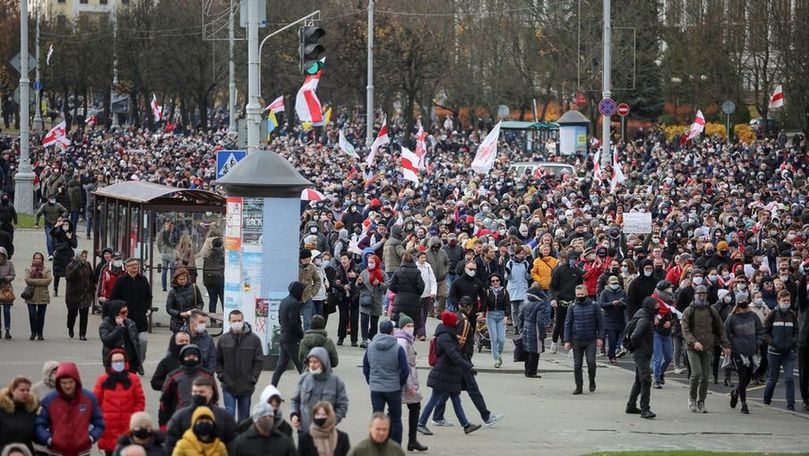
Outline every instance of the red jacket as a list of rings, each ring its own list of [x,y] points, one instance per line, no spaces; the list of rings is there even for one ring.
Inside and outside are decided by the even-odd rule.
[[[115,283],[118,278],[124,274],[124,271],[122,270],[117,274],[113,272],[110,268],[105,268],[102,274],[101,281],[101,289],[100,296],[105,298],[109,300]]]
[[[589,261],[585,263],[583,278],[584,278],[584,284],[587,289],[588,295],[592,298],[597,295],[597,290],[598,280],[607,268],[611,260],[611,257],[605,257],[599,266],[595,266],[595,263]]]
[[[128,372],[129,387],[125,388],[123,384],[119,382],[115,384],[113,389],[109,389],[104,386],[105,381],[109,378],[109,374],[105,373],[99,376],[94,387],[94,393],[100,405],[105,425],[105,430],[98,443],[99,449],[111,451],[115,449],[118,437],[130,430],[130,419],[133,414],[140,411],[144,411],[145,405],[144,393],[139,378],[136,374]]]

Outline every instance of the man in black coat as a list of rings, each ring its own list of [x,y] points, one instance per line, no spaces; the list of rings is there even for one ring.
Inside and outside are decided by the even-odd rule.
[[[168,352],[164,358],[160,360],[154,372],[150,382],[151,386],[154,391],[161,391],[164,383],[169,374],[181,366],[179,356],[181,348],[190,343],[190,335],[184,331],[177,331],[170,340]]]
[[[144,375],[143,364],[145,360],[148,342],[148,315],[151,310],[153,298],[149,282],[141,273],[141,264],[139,258],[128,258],[125,264],[126,273],[117,279],[111,293],[110,299],[118,299],[126,301],[129,312],[129,317],[136,325],[138,332],[138,341],[140,366],[138,370],[139,375]]]
[[[479,308],[479,302],[485,299],[484,284],[477,276],[477,263],[474,261],[468,261],[465,265],[463,272],[452,284],[449,294],[453,303],[458,304],[464,297],[469,298],[472,302],[472,306],[475,310]]]
[[[557,343],[560,337],[563,336],[564,324],[567,315],[568,307],[573,304],[576,298],[575,290],[578,285],[584,283],[583,272],[579,265],[579,252],[573,251],[568,254],[567,263],[560,262],[552,271],[551,280],[549,288],[551,301],[555,317],[552,339],[551,353],[556,353],[558,349]]]
[[[214,380],[209,377],[196,377],[192,385],[192,404],[177,410],[171,417],[167,424],[165,448],[167,456],[172,454],[176,443],[191,426],[192,416],[198,406],[207,406],[214,414],[216,434],[227,446],[238,434],[237,425],[233,417],[223,408],[214,404]]]
[[[652,260],[647,258],[642,261],[639,270],[639,276],[632,281],[629,286],[627,292],[627,321],[633,317],[640,308],[644,299],[651,296],[654,291],[658,281],[654,276],[654,266]]]
[[[127,303],[122,300],[111,300],[106,304],[108,305],[109,313],[103,320],[99,327],[99,335],[103,345],[102,352],[102,359],[106,367],[108,364],[108,353],[112,350],[118,348],[122,349],[126,352],[126,356],[129,361],[129,368],[131,372],[137,372],[141,367],[139,359],[139,345],[138,331],[135,322],[128,317],[129,313]]]
[[[249,417],[251,398],[261,372],[264,360],[264,353],[260,338],[252,332],[250,326],[245,322],[242,312],[238,310],[234,310],[229,313],[229,320],[230,330],[219,338],[216,349],[216,373],[222,385],[225,407],[235,418],[238,405],[238,421],[243,421]]]
[[[641,309],[637,310],[633,317],[637,322],[631,336],[633,357],[635,362],[635,377],[626,408],[626,414],[640,414],[641,418],[651,419],[656,416],[650,409],[650,395],[652,380],[652,375],[650,363],[653,352],[653,339],[655,323],[655,317],[658,313],[659,304],[656,299],[648,297],[643,300]],[[638,396],[640,396],[640,408],[636,407]]]
[[[298,356],[300,342],[304,334],[300,316],[300,310],[303,305],[302,297],[306,286],[303,282],[293,281],[288,287],[289,295],[282,300],[279,306],[280,346],[278,363],[272,377],[271,384],[276,387],[283,373],[286,371],[289,361],[291,360],[300,374],[302,366]]]
[[[414,323],[416,335],[420,328],[426,323],[419,317],[421,314],[421,295],[426,287],[420,271],[413,261],[413,255],[407,252],[403,257],[400,268],[393,275],[389,283],[388,289],[392,292],[396,294],[392,319],[398,321],[400,312],[409,315],[415,315]]]
[[[275,424],[276,420],[276,413],[272,406],[266,403],[259,403],[254,407],[252,415],[253,424],[235,439],[230,446],[229,451],[230,456],[297,456],[298,452],[292,439],[280,431]]]

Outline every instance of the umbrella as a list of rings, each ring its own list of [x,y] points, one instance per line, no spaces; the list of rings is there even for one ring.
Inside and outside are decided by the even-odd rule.
[[[325,195],[314,189],[308,188],[310,189],[304,189],[301,194],[301,200],[306,201],[320,201],[326,199]]]

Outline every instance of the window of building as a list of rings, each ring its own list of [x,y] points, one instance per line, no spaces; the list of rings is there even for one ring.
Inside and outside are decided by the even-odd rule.
[[[67,23],[67,20],[65,15],[61,15],[61,14],[57,16],[57,25],[59,28],[63,28],[66,27]]]
[[[59,5],[60,4],[62,4],[66,3],[66,0],[58,0]]]
[[[106,5],[108,4],[108,0],[99,0],[99,3],[102,5]]]
[[[88,0],[80,0],[80,3],[83,4],[88,4]]]

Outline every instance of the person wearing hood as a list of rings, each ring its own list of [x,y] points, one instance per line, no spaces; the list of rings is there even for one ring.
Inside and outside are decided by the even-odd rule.
[[[626,325],[626,293],[622,287],[618,276],[613,275],[608,278],[607,284],[601,292],[598,299],[597,303],[604,313],[604,317],[607,345],[607,357],[611,365],[616,365],[617,361],[616,356],[617,348],[621,341],[620,338]]]
[[[754,357],[765,336],[765,330],[763,325],[756,314],[750,310],[748,300],[738,301],[732,312],[725,321],[724,328],[731,345],[731,361],[738,374],[738,382],[736,388],[731,391],[730,407],[735,408],[738,402],[741,402],[741,414],[749,414],[747,403],[747,386],[750,382],[756,369],[756,362]]]
[[[421,312],[417,316],[420,320],[418,325],[419,329],[416,334],[419,340],[425,340],[426,336],[426,322],[429,314],[432,310],[438,293],[438,284],[434,270],[431,265],[427,260],[427,252],[420,251],[416,255],[417,260],[416,264],[425,285],[420,297],[420,304]]]
[[[234,417],[238,416],[238,422],[246,419],[249,415],[251,398],[260,375],[265,357],[260,338],[252,332],[250,325],[244,321],[244,314],[238,310],[232,310],[228,316],[230,330],[220,337],[216,347],[216,373],[222,385],[225,407]]]
[[[53,227],[51,234],[54,244],[53,258],[54,296],[58,296],[58,290],[61,277],[65,277],[68,263],[74,258],[75,254],[74,250],[77,246],[77,237],[74,230],[74,226],[68,220],[60,219]]]
[[[191,421],[191,426],[184,432],[182,437],[176,444],[172,452],[172,456],[227,456],[228,454],[225,444],[216,432],[215,416],[211,409],[206,406],[199,406],[193,413]]]
[[[105,424],[99,402],[91,391],[83,389],[77,365],[72,362],[64,362],[59,365],[55,377],[56,389],[43,399],[36,421],[36,430],[37,442],[46,446],[48,450],[66,456],[78,456],[89,452],[93,446],[103,435]]]
[[[389,319],[379,323],[379,332],[368,346],[363,358],[363,373],[370,389],[372,408],[374,412],[383,412],[386,404],[391,421],[391,438],[401,445],[402,439],[402,423],[401,418],[402,390],[407,381],[410,370],[407,355],[404,349],[398,345],[397,341],[393,334],[394,325]]]
[[[302,366],[298,356],[299,344],[303,337],[304,333],[301,323],[300,310],[303,304],[303,294],[306,286],[303,282],[295,281],[288,286],[289,295],[282,300],[279,306],[278,315],[278,320],[280,328],[280,337],[279,358],[271,380],[272,385],[277,386],[283,373],[285,372],[290,361],[292,361],[298,373],[302,371]]]
[[[555,313],[555,319],[552,337],[551,353],[556,353],[558,349],[557,343],[560,337],[564,337],[564,330],[567,313],[570,306],[577,300],[576,289],[578,285],[583,284],[583,272],[579,266],[579,253],[574,250],[567,255],[567,262],[561,263],[553,270],[549,287],[551,303]]]
[[[658,304],[658,314],[654,321],[654,337],[652,363],[654,379],[654,389],[660,389],[665,383],[665,373],[673,358],[672,329],[677,319],[673,312],[674,296],[672,284],[666,280],[662,280],[657,283],[655,291],[651,296]]]
[[[165,456],[164,441],[165,443],[165,434],[155,427],[153,420],[146,412],[136,412],[130,417],[128,430],[117,438],[117,444],[114,452],[114,456],[123,456],[123,450],[132,445],[136,445],[142,448],[147,456]]]
[[[326,322],[324,318],[319,315],[313,316],[311,329],[305,332],[303,339],[301,340],[298,355],[302,364],[313,347],[322,347],[326,349],[329,355],[330,361],[333,368],[337,366],[339,361],[338,353],[335,345],[333,341],[329,336],[325,328]]]
[[[117,280],[125,274],[123,261],[120,252],[109,252],[109,260],[98,267],[96,271],[98,278],[97,282],[98,286],[98,299],[99,307],[98,312],[102,313],[102,319],[105,314],[105,304],[111,297],[113,288]],[[108,255],[104,253],[104,259]]]
[[[172,287],[168,294],[166,302],[166,310],[170,317],[170,328],[172,332],[176,332],[185,327],[193,309],[202,310],[204,306],[204,301],[201,292],[195,283],[191,282],[189,273],[186,268],[180,267],[175,270],[171,283]]]
[[[253,422],[248,429],[243,432],[229,445],[229,456],[298,456],[293,440],[276,427],[276,414],[274,408],[266,402],[260,402],[253,407],[251,417]]]
[[[138,376],[127,368],[127,356],[123,349],[114,349],[109,352],[106,372],[100,375],[95,384],[93,391],[99,403],[105,423],[104,433],[98,442],[98,448],[106,452],[107,456],[111,456],[116,446],[118,437],[127,431],[131,417],[134,413],[145,411],[145,396]]]
[[[161,426],[167,423],[176,411],[194,403],[194,386],[197,378],[204,378],[209,380],[213,385],[213,393],[209,402],[215,405],[218,401],[218,391],[213,380],[213,374],[204,368],[202,364],[202,354],[198,346],[189,343],[180,350],[180,360],[181,366],[169,374],[165,381],[161,391],[158,421]]]
[[[12,283],[16,276],[14,265],[9,258],[5,248],[0,246],[0,306],[2,306],[2,314],[3,328],[5,331],[5,339],[12,339],[10,332],[11,326],[11,308],[15,297]],[[12,299],[7,299],[7,297]]]
[[[338,424],[348,413],[349,399],[346,392],[345,384],[341,378],[333,373],[328,355],[325,349],[321,347],[314,347],[305,361],[309,369],[300,376],[294,395],[291,400],[291,424],[303,434],[308,433],[312,422],[312,411],[317,402],[324,400],[333,405]]]
[[[640,263],[639,274],[637,278],[631,282],[627,290],[627,297],[626,312],[627,318],[631,318],[640,309],[644,299],[651,296],[654,291],[658,281],[654,276],[654,268],[653,261],[647,258]]]
[[[32,257],[32,264],[26,268],[25,279],[26,287],[30,286],[33,292],[30,298],[25,299],[28,309],[31,334],[29,340],[37,339],[41,341],[44,340],[43,333],[47,306],[50,302],[50,294],[48,291],[48,285],[52,282],[51,269],[45,264],[43,254],[39,252],[35,252]]]
[[[129,313],[127,303],[121,300],[112,300],[108,302],[109,314],[103,320],[99,328],[99,336],[103,344],[102,353],[102,357],[105,367],[108,367],[109,353],[114,349],[123,349],[129,362],[128,369],[133,372],[137,372],[140,366],[139,353],[138,347],[139,341],[137,328],[134,322],[128,318]]]
[[[421,316],[421,296],[425,288],[425,284],[420,271],[414,262],[413,256],[409,253],[405,253],[402,258],[401,266],[393,275],[390,281],[389,290],[396,294],[393,305],[392,320],[398,320],[399,313],[403,312],[412,315]],[[416,333],[419,334],[419,329],[423,323],[418,317],[416,323]]]
[[[442,310],[446,307],[446,299],[449,289],[447,281],[447,277],[450,271],[454,271],[454,264],[451,264],[447,250],[442,247],[442,243],[440,238],[436,236],[432,236],[429,241],[429,248],[426,253],[427,255],[426,260],[431,266],[436,278],[437,286],[436,301],[434,306],[429,309],[429,316],[435,315],[435,308]]]
[[[369,426],[369,437],[361,441],[349,451],[348,456],[405,456],[404,450],[394,441],[390,440],[391,428],[391,421],[388,416],[380,412],[376,412],[372,417]]]
[[[8,193],[3,193],[2,197],[0,197],[0,230],[1,230],[9,234],[13,241],[14,231],[14,226],[18,224],[18,217],[14,206],[11,201]]]
[[[298,281],[306,285],[301,300],[303,304],[300,311],[303,319],[303,330],[309,329],[312,315],[314,314],[314,305],[313,298],[319,292],[322,285],[321,279],[316,267],[312,262],[312,252],[307,249],[301,249],[299,256],[299,260]]]
[[[142,273],[142,267],[140,259],[131,256],[124,263],[126,273],[116,280],[110,295],[110,299],[121,299],[125,300],[130,311],[129,315],[138,328],[138,345],[140,364],[138,373],[142,376],[144,375],[143,364],[145,362],[148,345],[148,333],[149,329],[148,316],[153,303],[153,297],[150,283]]]
[[[31,392],[32,386],[31,380],[25,377],[15,377],[7,387],[0,390],[0,448],[5,448],[8,444],[17,443],[25,445],[28,449],[33,451],[33,443],[35,439],[35,430],[37,414],[39,407],[39,400],[36,395]]]
[[[274,427],[292,439],[293,433],[293,428],[284,418],[281,406],[284,401],[282,394],[276,387],[270,384],[263,389],[260,395],[258,404],[268,404],[273,408],[275,416]],[[252,416],[238,423],[238,434],[242,434],[252,426],[254,422]]]
[[[384,269],[389,279],[390,279],[394,272],[401,266],[402,258],[406,252],[405,247],[402,241],[402,226],[398,225],[394,225],[391,230],[391,234],[384,245],[382,259],[384,263]]]
[[[316,269],[321,285],[317,292],[313,297],[313,316],[317,315],[324,316],[324,305],[326,301],[328,291],[330,287],[330,283],[325,268],[328,264],[324,264],[322,253],[320,251],[314,250],[312,253],[312,262]]]
[[[167,354],[159,362],[154,372],[150,382],[152,390],[157,391],[161,391],[167,376],[176,369],[181,366],[179,357],[181,349],[186,345],[190,344],[190,335],[184,331],[179,331],[174,333],[170,340]]]
[[[588,291],[584,284],[575,287],[576,301],[568,310],[564,326],[564,334],[565,350],[573,350],[575,389],[573,395],[582,394],[583,379],[582,370],[582,359],[586,356],[588,369],[589,385],[589,391],[593,393],[596,389],[595,377],[596,373],[596,366],[595,361],[596,349],[602,347],[605,332],[602,312],[587,295]]]
[[[79,316],[79,340],[86,341],[88,314],[93,301],[95,290],[95,284],[93,280],[93,272],[92,267],[88,261],[88,252],[84,250],[67,265],[65,273],[66,283],[65,302],[68,309],[67,324],[69,338],[74,338],[74,329],[76,317]]]
[[[59,361],[49,360],[43,364],[42,373],[42,379],[33,385],[32,392],[40,401],[46,397],[51,392],[55,390],[55,378],[56,372],[59,366]]]
[[[372,254],[367,257],[366,268],[361,272],[356,284],[359,289],[360,328],[362,336],[361,348],[365,348],[370,341],[376,335],[379,318],[383,313],[383,302],[388,286],[388,278],[381,268],[381,262],[378,256]],[[336,364],[332,360],[333,368]]]
[[[313,422],[310,426],[309,433],[301,435],[299,441],[299,449],[297,454],[300,456],[347,456],[351,448],[348,435],[336,428],[337,418],[331,403],[327,401],[320,401],[313,407]]]
[[[535,282],[533,286],[528,290],[523,308],[522,341],[526,357],[524,371],[525,376],[531,378],[540,378],[537,372],[540,356],[544,351],[544,342],[547,336],[546,328],[551,322],[551,306],[546,292],[539,283]]]
[[[223,408],[216,405],[216,381],[210,376],[197,376],[191,386],[190,403],[185,407],[177,410],[171,417],[166,427],[165,446],[166,454],[171,455],[176,445],[183,436],[185,431],[191,427],[194,412],[201,407],[207,407],[213,414],[215,418],[215,433],[227,446],[239,434],[237,425],[231,414]]]
[[[650,363],[655,343],[653,337],[655,333],[655,328],[659,320],[659,311],[662,305],[656,298],[648,297],[642,303],[642,307],[633,315],[634,325],[629,325],[633,329],[632,334],[628,335],[632,344],[632,352],[635,363],[635,377],[626,408],[626,414],[639,414],[641,418],[652,419],[656,416],[650,409],[650,395],[652,379],[652,373],[650,367]],[[637,403],[640,396],[640,409]]]
[[[736,294],[726,289],[720,287],[717,291],[717,300],[711,307],[716,309],[720,317],[722,322],[727,321],[736,304],[734,300]],[[714,384],[718,384],[718,379],[720,364],[727,365],[723,368],[724,377],[723,384],[727,387],[732,387],[736,386],[732,383],[731,376],[733,371],[732,366],[732,361],[727,363],[722,362],[721,356],[722,354],[721,347],[714,345],[714,353],[712,361],[712,368]]]
[[[50,261],[52,260],[55,244],[51,234],[54,227],[61,217],[68,217],[68,210],[61,204],[57,203],[55,195],[50,195],[45,203],[41,205],[36,213],[34,226],[38,228],[40,219],[44,216],[45,220],[43,227],[45,233],[46,245]]]

